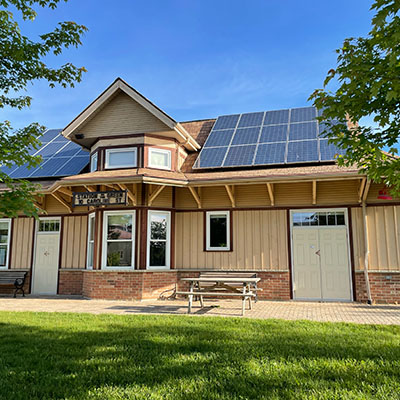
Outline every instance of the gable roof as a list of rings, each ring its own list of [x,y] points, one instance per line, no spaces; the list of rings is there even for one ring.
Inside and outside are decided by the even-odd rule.
[[[163,123],[171,130],[175,132],[177,137],[177,140],[188,149],[196,152],[200,147],[196,141],[184,128],[181,124],[177,122],[162,110],[119,77],[104,91],[72,121],[62,130],[62,134],[67,138],[75,142],[79,140],[73,136],[76,131],[81,126],[103,106],[116,92],[121,91],[130,97]]]

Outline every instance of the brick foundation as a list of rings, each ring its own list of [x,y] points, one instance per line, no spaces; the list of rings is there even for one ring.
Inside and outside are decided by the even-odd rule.
[[[373,301],[377,303],[400,303],[400,273],[391,272],[381,273],[370,272],[369,275],[371,294]],[[365,302],[367,301],[367,296],[364,276],[364,272],[356,272],[356,301]]]
[[[76,271],[68,270],[62,270],[62,268],[59,272],[58,290],[58,294],[63,295],[82,295],[83,285],[83,277],[84,271],[80,270]]]

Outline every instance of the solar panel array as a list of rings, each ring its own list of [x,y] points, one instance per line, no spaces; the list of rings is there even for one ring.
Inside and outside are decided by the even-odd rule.
[[[273,111],[228,115],[218,117],[195,163],[193,168],[224,168],[246,166],[255,166],[281,164],[309,163],[329,161],[333,161],[336,154],[343,154],[342,150],[330,143],[321,134],[327,128],[316,120],[319,111],[314,107],[304,107]]]
[[[84,150],[78,145],[61,135],[61,130],[53,130],[47,130],[40,139],[41,143],[40,149],[30,149],[29,154],[42,157],[42,161],[38,167],[28,168],[28,165],[19,166],[15,165],[10,168],[2,166],[1,170],[6,173],[12,178],[16,179],[60,177],[78,174],[89,164],[89,152]]]

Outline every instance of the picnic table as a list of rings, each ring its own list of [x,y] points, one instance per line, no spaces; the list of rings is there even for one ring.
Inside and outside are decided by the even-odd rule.
[[[242,315],[245,315],[245,309],[246,299],[249,303],[249,309],[252,309],[251,299],[257,299],[257,289],[257,284],[260,280],[256,274],[250,273],[201,273],[199,277],[181,278],[181,281],[189,282],[189,291],[177,291],[176,294],[187,295],[188,297],[188,313],[191,313],[194,296],[199,299],[201,307],[204,307],[203,297],[216,297],[225,296],[242,298]]]

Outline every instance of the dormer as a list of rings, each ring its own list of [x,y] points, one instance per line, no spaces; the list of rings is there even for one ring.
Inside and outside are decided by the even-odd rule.
[[[95,100],[62,131],[63,135],[73,141],[90,150],[91,156],[91,171],[115,169],[152,168],[175,171],[179,169],[188,152],[196,151],[201,147],[182,126],[121,79],[118,78]]]

